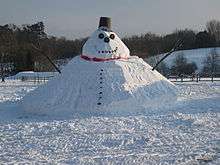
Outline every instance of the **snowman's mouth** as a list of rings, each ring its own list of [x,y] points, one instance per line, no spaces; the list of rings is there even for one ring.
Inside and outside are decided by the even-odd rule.
[[[114,50],[98,50],[98,53],[101,54],[112,54],[117,52],[118,48],[117,46]]]

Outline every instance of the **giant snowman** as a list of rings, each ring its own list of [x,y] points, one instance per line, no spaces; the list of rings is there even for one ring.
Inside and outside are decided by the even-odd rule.
[[[80,114],[115,113],[133,112],[141,110],[147,110],[156,106],[162,106],[167,103],[171,102],[176,99],[176,87],[169,81],[159,73],[156,70],[152,71],[152,67],[136,56],[130,56],[130,51],[117,35],[116,33],[111,30],[111,20],[107,17],[101,17],[98,28],[85,43],[82,49],[82,54],[72,59],[62,71],[62,73],[46,84],[39,87],[25,96],[22,102],[22,105],[27,112],[45,114],[47,113],[54,114],[76,113]]]

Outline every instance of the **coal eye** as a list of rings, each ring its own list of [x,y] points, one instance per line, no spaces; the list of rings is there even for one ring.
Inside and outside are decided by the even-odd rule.
[[[108,43],[110,40],[108,37],[105,37],[104,40],[104,42]]]
[[[114,33],[113,35],[112,33],[110,36],[111,39],[114,39],[115,37]]]
[[[105,38],[104,37],[104,34],[102,33],[101,33],[97,36],[101,39]]]

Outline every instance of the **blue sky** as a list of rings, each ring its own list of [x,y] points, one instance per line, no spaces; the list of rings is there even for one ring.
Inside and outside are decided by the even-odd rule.
[[[70,39],[85,37],[89,35],[97,28],[100,15],[101,16],[108,16],[112,18],[113,30],[119,33],[120,36],[129,36],[135,34],[140,34],[148,32],[152,32],[160,34],[165,34],[173,31],[176,29],[180,29],[191,28],[195,30],[203,30],[207,21],[213,19],[220,20],[220,0],[0,0],[0,24],[2,25],[8,23],[14,23],[18,25],[25,24],[29,24],[41,21],[45,23],[47,33],[51,35],[59,36],[64,36]]]

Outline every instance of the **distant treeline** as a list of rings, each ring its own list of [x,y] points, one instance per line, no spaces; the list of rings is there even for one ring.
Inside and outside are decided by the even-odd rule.
[[[53,61],[60,59],[70,58],[75,56],[81,53],[82,44],[83,45],[87,38],[78,39],[72,40],[66,39],[65,37],[57,38],[59,37],[50,36],[45,33],[45,27],[42,21],[31,25],[23,25],[20,27],[13,24],[7,24],[0,27],[0,63],[3,64],[12,63],[15,71],[31,70],[42,71],[47,71],[53,69],[52,65],[48,62],[43,54],[47,54]],[[190,49],[212,47],[216,47],[220,46],[220,21],[216,20],[211,21],[207,22],[206,27],[203,31],[197,32],[189,29],[181,30],[177,30],[170,34],[164,35],[158,35],[151,33],[149,33],[137,36],[137,35],[129,37],[123,38],[123,40],[130,50],[132,55],[136,55],[140,57],[145,58],[157,54],[166,52],[170,50],[178,39],[183,39],[184,41],[181,49]]]
[[[124,38],[123,40],[130,49],[132,55],[136,55],[140,57],[144,58],[158,54],[164,53],[170,51],[174,45],[179,39],[183,40],[183,43],[181,48],[179,49],[183,50],[201,48],[215,47],[219,47],[220,45],[220,21],[214,20],[207,22],[206,27],[203,31],[197,32],[189,29],[181,30],[175,30],[173,33],[165,35],[158,35],[151,33],[144,34],[140,36],[132,36],[128,38]]]
[[[84,39],[68,40],[63,37],[60,38],[52,36],[48,36],[45,32],[45,28],[43,22],[39,22],[32,25],[22,25],[22,27],[19,27],[13,24],[7,24],[3,26],[0,26],[0,63],[14,63],[14,70],[18,71],[25,70],[50,70],[52,67],[43,55],[42,52],[46,54],[53,60],[65,58],[69,58],[75,56],[80,52]],[[37,47],[40,51],[36,50],[35,47]]]

